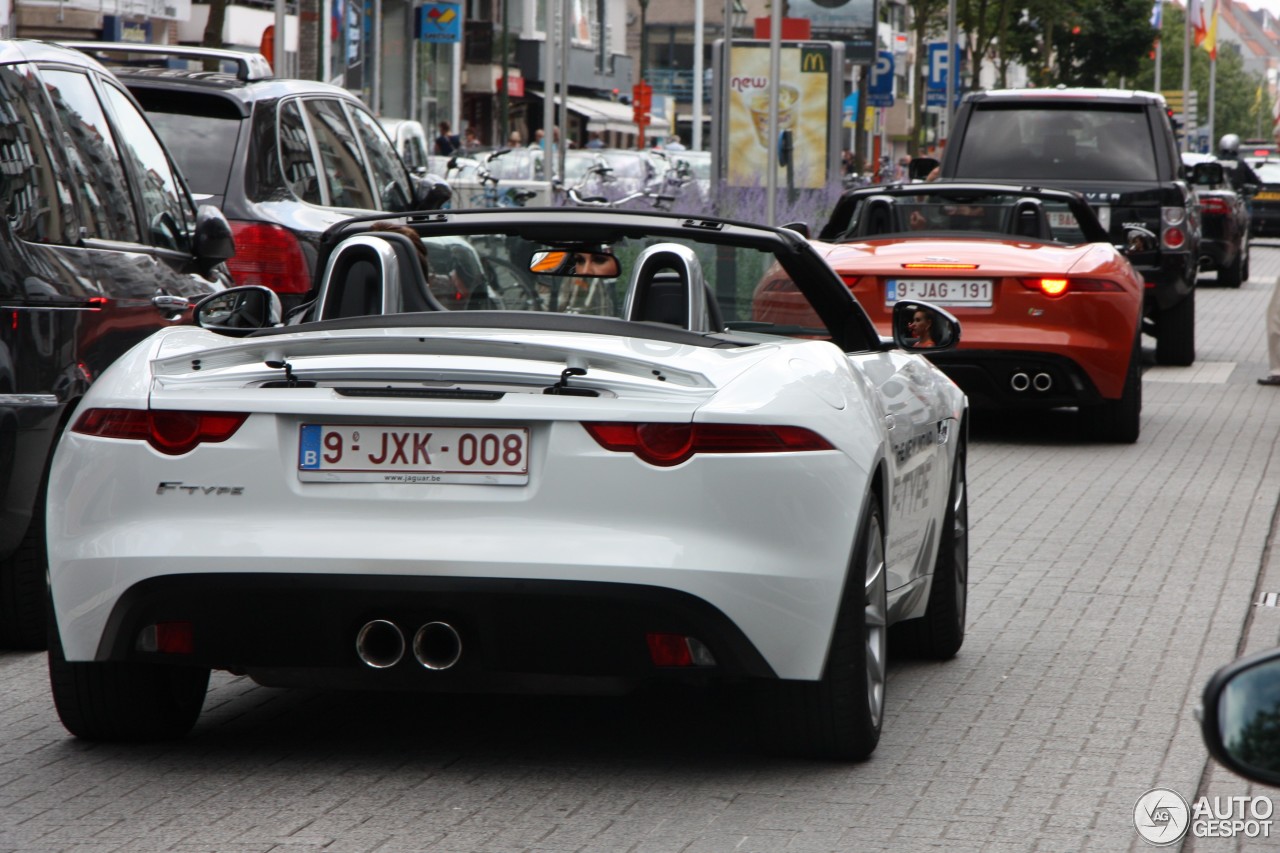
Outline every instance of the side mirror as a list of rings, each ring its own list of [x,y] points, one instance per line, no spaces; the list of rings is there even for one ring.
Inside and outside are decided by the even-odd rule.
[[[1195,163],[1191,171],[1191,182],[1197,186],[1215,186],[1224,183],[1225,179],[1224,171],[1220,163],[1212,162]]]
[[[1247,183],[1240,186],[1240,193],[1246,198],[1251,199],[1258,193],[1260,188],[1259,185],[1251,183]]]
[[[1206,685],[1198,711],[1204,740],[1211,755],[1229,770],[1247,779],[1273,786],[1280,786],[1280,648],[1245,657],[1218,670]]]
[[[195,323],[202,328],[228,335],[242,337],[255,330],[281,325],[283,312],[279,297],[275,292],[263,286],[248,285],[228,289],[205,297],[195,305],[193,315]]]
[[[194,255],[200,265],[207,269],[235,256],[236,252],[233,233],[226,217],[218,207],[205,204],[198,208],[193,243]]]
[[[1145,228],[1138,226],[1129,226],[1125,231],[1125,245],[1116,247],[1135,265],[1158,265],[1159,261],[1156,255],[1159,245],[1159,239],[1155,233]]]
[[[893,338],[896,346],[909,352],[932,353],[954,350],[960,340],[960,322],[956,317],[943,309],[925,302],[904,301],[895,302],[893,309]]]
[[[436,176],[429,174],[423,178],[413,177],[414,189],[413,210],[439,210],[448,205],[452,197],[452,190],[448,184]]]
[[[785,224],[781,227],[798,233],[803,237],[807,239],[810,237],[811,232],[807,223],[800,221]]]
[[[941,162],[936,159],[928,157],[919,157],[912,160],[908,167],[908,177],[910,181],[925,181],[933,170],[939,168]]]

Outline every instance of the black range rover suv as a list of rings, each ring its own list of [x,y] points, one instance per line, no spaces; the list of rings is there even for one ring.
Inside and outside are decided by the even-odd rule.
[[[46,473],[58,435],[94,378],[124,352],[159,328],[192,320],[189,305],[231,283],[224,262],[235,253],[229,223],[215,207],[196,207],[184,179],[132,95],[97,62],[80,53],[38,41],[0,40],[0,274],[0,648],[44,648],[47,592],[44,505]]]
[[[1156,361],[1164,365],[1189,365],[1195,360],[1195,287],[1200,235],[1199,208],[1184,173],[1176,139],[1162,95],[1150,92],[1079,88],[994,90],[965,95],[958,108],[940,166],[940,179],[989,180],[1076,190],[1086,196],[1115,244],[1126,244],[1126,232],[1138,225],[1156,235],[1157,250],[1129,256],[1146,283],[1143,331],[1156,339]]]

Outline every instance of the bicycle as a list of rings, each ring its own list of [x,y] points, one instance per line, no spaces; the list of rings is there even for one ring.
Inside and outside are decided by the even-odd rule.
[[[601,195],[583,195],[584,191],[593,178],[602,183],[609,183],[613,181],[612,170],[608,165],[596,164],[587,168],[578,182],[563,191],[574,206],[597,208],[618,208],[640,199],[650,201],[654,210],[669,211],[677,196],[651,190],[646,187],[638,189],[616,198],[611,198]]]

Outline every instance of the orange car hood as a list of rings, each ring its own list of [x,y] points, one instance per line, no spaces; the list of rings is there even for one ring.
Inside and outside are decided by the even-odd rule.
[[[954,239],[930,237],[874,240],[835,244],[811,241],[813,246],[837,272],[868,275],[902,274],[904,263],[944,262],[977,263],[976,273],[984,276],[1082,273],[1099,266],[1115,262],[1116,254],[1108,247],[1097,244],[1069,246],[995,239]]]

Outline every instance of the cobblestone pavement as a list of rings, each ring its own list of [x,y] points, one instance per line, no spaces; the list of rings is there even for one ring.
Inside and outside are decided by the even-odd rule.
[[[1266,366],[1262,313],[1280,272],[1280,242],[1257,243],[1249,281],[1237,291],[1204,286],[1198,294],[1198,365],[1189,369],[1147,367],[1142,438],[1132,447],[1078,442],[1070,413],[976,420],[970,461],[972,581],[968,640],[956,660],[943,664],[896,661],[891,668],[884,738],[870,761],[851,765],[772,759],[737,734],[731,702],[672,693],[623,699],[524,699],[347,694],[261,688],[242,678],[216,674],[202,719],[190,738],[171,744],[133,746],[84,744],[65,735],[51,706],[42,655],[0,653],[0,851],[224,851],[230,853],[337,851],[732,853],[787,851],[1117,851],[1146,849],[1134,830],[1133,809],[1140,794],[1157,785],[1193,795],[1247,796],[1248,783],[1208,765],[1192,709],[1215,667],[1280,639],[1280,609],[1252,606],[1262,591],[1280,591],[1280,568],[1263,571],[1280,489],[1280,390],[1255,385]],[[1183,845],[1197,851],[1272,849],[1278,844],[1202,838]]]

